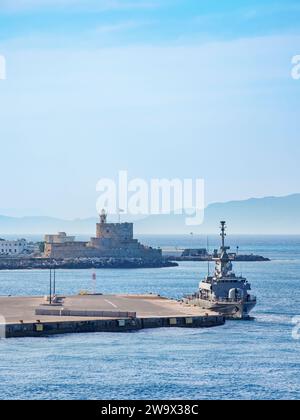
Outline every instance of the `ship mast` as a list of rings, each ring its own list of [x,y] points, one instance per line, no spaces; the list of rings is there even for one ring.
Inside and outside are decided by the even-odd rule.
[[[220,235],[222,239],[221,253],[220,257],[216,259],[216,265],[215,274],[218,279],[219,279],[226,276],[229,270],[229,268],[228,264],[230,261],[227,251],[231,248],[226,246],[225,247],[226,229],[227,229],[225,221],[221,221],[221,233]]]
[[[224,252],[225,248],[225,244],[226,230],[226,223],[225,221],[221,221],[221,232],[220,236],[222,237],[222,249]]]

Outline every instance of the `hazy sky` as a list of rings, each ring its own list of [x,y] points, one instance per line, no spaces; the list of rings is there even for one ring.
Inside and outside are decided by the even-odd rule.
[[[0,130],[1,152],[0,215],[47,215],[73,218],[95,215],[96,183],[100,177],[115,177],[119,170],[128,169],[130,177],[182,177],[200,177],[206,180],[206,201],[210,202],[299,192],[300,164],[299,119],[300,81],[291,78],[292,57],[300,53],[300,1],[251,0],[137,0],[0,0],[0,54],[7,58],[7,81],[0,81]]]

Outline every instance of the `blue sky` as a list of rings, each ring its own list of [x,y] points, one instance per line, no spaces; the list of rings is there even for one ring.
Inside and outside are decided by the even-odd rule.
[[[291,78],[291,58],[300,53],[300,5],[298,1],[153,0],[0,0],[0,53],[7,58],[7,81],[0,81],[1,200],[0,214],[19,215],[27,214],[69,217],[86,217],[94,214],[97,195],[94,187],[100,177],[116,177],[118,170],[127,169],[131,177],[201,177],[206,180],[206,203],[299,192],[299,102],[300,82]]]

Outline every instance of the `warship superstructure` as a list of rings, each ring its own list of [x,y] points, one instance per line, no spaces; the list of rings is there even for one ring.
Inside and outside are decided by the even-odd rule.
[[[225,246],[226,228],[226,221],[221,221],[221,231],[222,243],[219,256],[213,259],[215,262],[215,269],[213,277],[208,272],[208,276],[200,283],[198,292],[191,296],[187,296],[184,300],[185,303],[198,306],[212,310],[223,315],[228,319],[250,319],[250,312],[256,305],[257,301],[256,297],[250,294],[251,286],[244,276],[237,276],[234,272],[232,262],[228,254],[230,247]]]

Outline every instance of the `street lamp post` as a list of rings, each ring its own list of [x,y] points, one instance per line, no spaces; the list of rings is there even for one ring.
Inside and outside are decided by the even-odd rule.
[[[52,270],[50,267],[50,286],[49,284],[50,288],[49,300],[50,306],[52,303]]]
[[[56,294],[56,269],[54,268],[53,272],[54,270],[54,277],[53,292],[53,296],[57,295]]]

